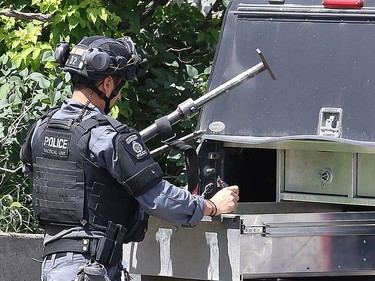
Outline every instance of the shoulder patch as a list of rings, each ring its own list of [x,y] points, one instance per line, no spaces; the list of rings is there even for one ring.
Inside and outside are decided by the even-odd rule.
[[[122,144],[123,146],[131,155],[137,159],[141,159],[149,154],[148,150],[144,143],[139,134],[134,133],[127,136],[122,140]]]

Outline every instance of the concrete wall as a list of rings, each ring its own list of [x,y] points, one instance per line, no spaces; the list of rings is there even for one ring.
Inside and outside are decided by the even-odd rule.
[[[41,265],[41,260],[43,237],[42,235],[26,234],[0,233],[0,281],[40,281]],[[132,281],[141,281],[141,276],[136,274],[132,274]]]
[[[36,260],[41,260],[42,244],[42,235],[22,234],[0,233],[0,281],[40,281],[40,271],[41,263]]]

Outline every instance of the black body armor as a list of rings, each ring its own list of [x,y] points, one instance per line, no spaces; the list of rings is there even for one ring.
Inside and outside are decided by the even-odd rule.
[[[66,121],[51,118],[54,112],[52,111],[44,117],[35,131],[33,136],[31,132],[26,140],[21,153],[21,157],[24,162],[32,160],[33,180],[33,201],[35,214],[42,225],[48,224],[65,225],[69,226],[80,225],[91,230],[105,231],[109,223],[113,223],[125,227],[126,231],[124,242],[137,241],[143,240],[147,227],[148,215],[140,208],[138,203],[133,197],[146,192],[161,180],[162,172],[159,165],[154,162],[139,135],[136,131],[105,115],[96,115],[79,123],[72,120]],[[126,170],[120,179],[115,179],[107,170],[91,160],[88,144],[91,136],[91,128],[104,125],[111,125],[118,133],[114,141],[121,170]],[[31,144],[31,134],[34,138]]]

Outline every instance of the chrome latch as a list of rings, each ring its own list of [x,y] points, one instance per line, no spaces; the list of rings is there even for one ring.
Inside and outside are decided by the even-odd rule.
[[[336,138],[341,137],[342,129],[342,109],[340,108],[321,108],[319,115],[319,119],[318,134],[323,136],[327,136],[336,137]]]
[[[253,226],[247,227],[242,221],[241,226],[241,234],[254,234],[265,235],[265,226]]]

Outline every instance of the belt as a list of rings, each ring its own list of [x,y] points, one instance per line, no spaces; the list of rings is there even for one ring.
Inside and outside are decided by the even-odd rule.
[[[98,239],[73,239],[63,238],[65,239],[61,239],[47,243],[44,247],[43,252],[43,257],[45,257],[51,254],[56,253],[64,253],[68,252],[81,253],[87,253],[85,254],[95,253],[97,243]]]
[[[107,237],[102,237],[99,239],[73,239],[65,238],[50,242],[44,245],[43,254],[43,258],[46,257],[50,259],[51,254],[59,254],[60,257],[66,255],[67,251],[68,252],[78,253],[85,254],[92,257],[90,258],[104,264],[113,265],[118,263],[122,256],[122,243],[118,241],[114,241],[106,238]]]
[[[59,253],[56,253],[56,257],[54,258],[58,258],[65,257],[67,254],[67,252],[63,252]],[[54,254],[50,254],[46,256],[45,257],[46,260],[50,260],[52,259],[52,255]]]

